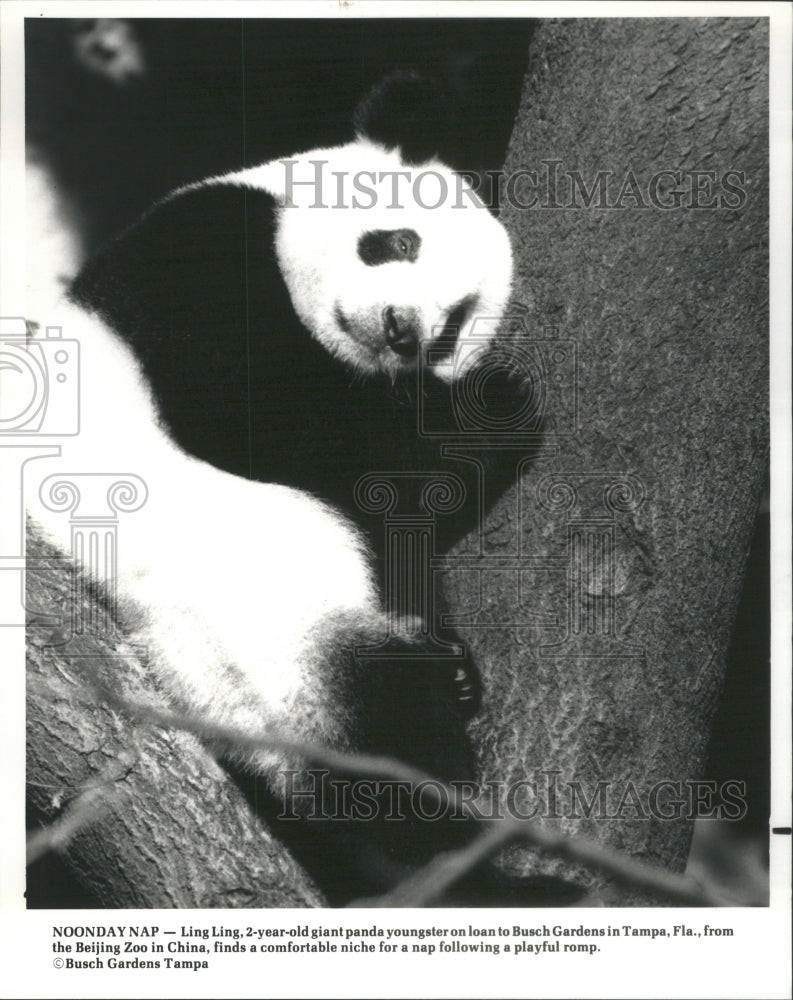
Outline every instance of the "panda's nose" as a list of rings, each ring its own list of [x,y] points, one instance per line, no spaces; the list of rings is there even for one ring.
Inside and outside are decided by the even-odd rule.
[[[394,352],[403,357],[411,357],[417,354],[420,335],[420,323],[418,313],[413,308],[396,308],[388,305],[383,311],[382,317],[386,340],[387,344]]]

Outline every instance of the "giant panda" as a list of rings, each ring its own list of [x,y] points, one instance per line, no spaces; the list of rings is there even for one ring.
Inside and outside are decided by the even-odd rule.
[[[380,520],[360,509],[355,488],[369,472],[428,474],[441,466],[437,445],[419,439],[416,407],[444,409],[458,383],[473,376],[498,328],[511,288],[512,260],[508,234],[465,181],[442,162],[419,128],[425,84],[403,74],[386,80],[358,107],[349,144],[304,153],[183,187],[167,197],[83,268],[55,318],[66,336],[79,340],[81,351],[81,434],[64,440],[59,469],[82,473],[120,471],[138,474],[149,490],[145,505],[122,521],[118,565],[119,610],[132,642],[146,649],[150,665],[176,706],[207,723],[254,735],[271,732],[345,751],[393,755],[445,780],[469,778],[472,764],[464,723],[476,708],[479,676],[463,645],[457,658],[432,658],[409,606],[397,628],[383,598],[388,562]],[[236,762],[277,798],[284,768],[293,764],[277,752],[242,753]],[[48,537],[68,552],[69,520],[41,502],[39,484],[28,483],[29,512]],[[478,496],[467,496],[456,529],[461,534],[479,519]],[[424,480],[412,474],[401,502],[417,507]],[[394,656],[366,657],[386,637]],[[43,481],[53,468],[41,460],[32,474]],[[503,391],[521,391],[506,373]]]

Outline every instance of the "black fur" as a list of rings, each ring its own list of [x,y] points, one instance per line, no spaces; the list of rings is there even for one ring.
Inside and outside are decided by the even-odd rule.
[[[379,143],[390,149],[399,148],[405,164],[417,166],[441,154],[451,118],[451,102],[439,82],[414,71],[399,71],[388,76],[362,100],[356,111],[354,122],[357,134]]]

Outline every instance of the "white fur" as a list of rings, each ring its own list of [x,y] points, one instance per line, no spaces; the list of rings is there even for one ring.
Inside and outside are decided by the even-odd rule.
[[[69,513],[53,512],[40,501],[42,480],[54,473],[134,473],[148,486],[148,499],[139,511],[120,515],[118,569],[119,601],[134,642],[146,645],[155,668],[186,708],[200,713],[209,723],[230,724],[258,732],[267,724],[283,732],[311,729],[313,737],[333,739],[333,732],[321,732],[321,720],[301,718],[299,693],[306,681],[297,665],[310,661],[323,620],[351,613],[369,621],[378,614],[378,603],[365,551],[353,527],[331,509],[304,493],[278,485],[257,483],[232,476],[182,453],[158,426],[153,405],[131,352],[96,319],[65,303],[54,316],[65,335],[79,340],[81,351],[81,434],[61,439],[62,457],[27,463],[25,489],[29,514],[57,546],[68,553],[71,544]],[[236,671],[230,684],[228,667]]]
[[[27,299],[40,310],[58,301],[66,288],[76,275],[83,260],[83,249],[77,237],[75,221],[80,217],[61,188],[56,182],[51,172],[32,149],[28,153],[25,172],[25,229],[27,236]]]

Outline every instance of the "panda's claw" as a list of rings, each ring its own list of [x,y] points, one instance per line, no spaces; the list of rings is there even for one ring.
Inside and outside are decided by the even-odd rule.
[[[465,663],[456,665],[452,681],[452,688],[456,707],[463,718],[468,719],[475,715],[481,704],[481,682],[478,671],[471,663]]]

